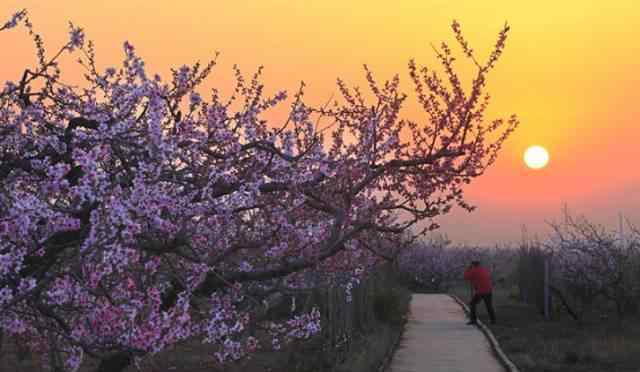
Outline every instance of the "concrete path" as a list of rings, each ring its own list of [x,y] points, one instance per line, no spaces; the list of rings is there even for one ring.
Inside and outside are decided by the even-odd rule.
[[[482,332],[474,326],[466,325],[467,319],[460,305],[447,295],[441,294],[414,294],[410,305],[411,313],[399,346],[392,359],[388,372],[501,372],[506,371],[494,356],[489,343]]]

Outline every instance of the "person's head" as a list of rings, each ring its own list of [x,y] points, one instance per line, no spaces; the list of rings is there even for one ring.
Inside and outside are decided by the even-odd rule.
[[[480,265],[480,261],[476,260],[475,260],[471,262],[472,266],[475,267],[479,267]]]

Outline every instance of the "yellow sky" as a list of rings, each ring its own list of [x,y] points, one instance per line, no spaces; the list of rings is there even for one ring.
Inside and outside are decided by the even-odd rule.
[[[124,39],[132,42],[152,70],[167,72],[169,67],[211,58],[216,50],[221,52],[220,63],[208,85],[227,87],[232,80],[231,65],[237,63],[249,74],[260,64],[266,67],[265,80],[269,92],[284,88],[294,90],[302,79],[308,84],[308,98],[316,103],[325,101],[335,90],[335,78],[339,76],[352,83],[363,84],[362,63],[367,63],[381,80],[397,73],[407,82],[407,60],[414,57],[420,64],[435,64],[430,44],[453,40],[449,26],[452,19],[458,19],[475,50],[486,56],[505,20],[513,27],[505,54],[488,82],[494,99],[491,113],[505,115],[516,112],[523,124],[508,143],[495,167],[469,189],[469,199],[480,207],[474,214],[456,212],[442,220],[445,230],[453,239],[471,242],[492,242],[519,238],[522,224],[527,224],[533,233],[545,231],[545,221],[559,216],[562,203],[601,222],[615,222],[618,211],[640,222],[640,130],[636,121],[640,114],[640,52],[640,7],[635,0],[583,1],[429,0],[393,1],[333,0],[256,0],[142,1],[132,0],[92,1],[1,0],[0,16],[7,19],[14,11],[25,7],[51,50],[66,38],[68,20],[80,25],[96,43],[101,66],[119,63]],[[33,64],[33,48],[23,33],[14,31],[0,36],[1,49],[0,80],[16,79],[26,64]],[[551,157],[550,166],[537,172],[524,168],[522,153],[531,143],[548,147]],[[405,115],[416,119],[419,115],[410,106]]]

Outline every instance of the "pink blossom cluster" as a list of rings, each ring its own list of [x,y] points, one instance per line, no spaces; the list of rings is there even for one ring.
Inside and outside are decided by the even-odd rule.
[[[120,371],[133,362],[189,338],[199,338],[210,344],[216,364],[248,356],[261,346],[252,332],[259,326],[270,329],[273,346],[313,336],[321,330],[318,310],[303,314],[292,312],[290,319],[276,323],[267,316],[288,290],[309,288],[328,281],[351,287],[372,267],[397,254],[399,237],[410,233],[417,223],[448,212],[454,205],[473,210],[464,200],[463,187],[493,163],[503,142],[517,125],[517,118],[483,121],[489,97],[482,95],[486,75],[501,53],[508,28],[501,31],[498,44],[486,64],[480,65],[468,93],[464,91],[453,69],[453,58],[445,45],[437,55],[447,72],[445,80],[411,62],[408,68],[418,99],[430,119],[420,124],[400,118],[405,98],[398,75],[380,85],[367,67],[365,73],[373,100],[339,80],[340,100],[319,108],[304,101],[304,84],[291,98],[291,112],[279,123],[264,119],[269,110],[290,100],[284,91],[268,96],[260,79],[261,68],[248,81],[236,67],[236,86],[231,98],[223,98],[215,88],[207,95],[197,90],[215,66],[215,61],[177,68],[168,79],[148,72],[144,61],[130,43],[124,43],[124,59],[120,67],[97,68],[95,50],[82,29],[70,24],[69,41],[50,56],[25,12],[16,13],[0,30],[8,30],[22,22],[36,43],[37,65],[0,90],[0,330],[27,338],[33,350],[60,354],[60,370],[76,370],[86,355],[99,361],[99,370]],[[79,53],[86,81],[81,89],[61,81],[60,59]]]

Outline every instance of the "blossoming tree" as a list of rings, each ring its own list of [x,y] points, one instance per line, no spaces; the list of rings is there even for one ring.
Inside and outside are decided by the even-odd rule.
[[[412,284],[417,286],[422,289],[439,292],[447,290],[452,284],[461,279],[463,271],[473,259],[478,259],[479,251],[476,249],[464,247],[454,247],[450,245],[451,242],[445,237],[441,236],[437,236],[425,242],[420,242],[403,251],[399,256],[399,264],[400,270]]]
[[[575,308],[578,313],[586,313],[594,310],[595,305],[603,300],[611,304],[619,318],[637,312],[640,307],[640,286],[637,281],[640,276],[640,232],[630,224],[630,233],[626,237],[618,236],[619,232],[613,231],[592,222],[583,217],[575,217],[564,211],[563,221],[551,223],[553,231],[546,245],[553,268],[553,282],[557,287],[552,288],[554,295],[561,297],[568,309],[568,305],[561,290],[580,307]],[[577,319],[581,314],[575,314]]]
[[[463,188],[494,162],[501,145],[518,124],[515,116],[486,122],[484,114],[490,98],[483,93],[487,75],[503,52],[508,29],[506,25],[486,63],[478,62],[455,21],[452,28],[464,53],[478,69],[467,92],[454,71],[454,57],[446,43],[435,53],[444,68],[444,77],[411,61],[408,69],[418,100],[427,114],[427,121],[418,123],[399,117],[406,95],[400,91],[398,75],[380,86],[365,66],[371,100],[338,80],[342,99],[330,106],[314,107],[304,102],[303,87],[288,101],[285,92],[265,97],[259,71],[248,82],[236,68],[236,92],[224,99],[215,89],[205,98],[196,89],[210,73],[216,62],[179,67],[168,78],[150,74],[132,45],[125,43],[122,66],[98,70],[92,45],[78,26],[70,25],[70,40],[51,56],[46,52],[25,11],[18,12],[0,28],[3,32],[23,24],[35,42],[38,62],[18,79],[5,83],[0,92],[0,331],[22,337],[32,349],[49,356],[51,367],[58,371],[77,369],[86,354],[99,361],[97,371],[117,372],[148,353],[156,353],[186,338],[198,338],[210,344],[217,363],[241,358],[260,347],[278,347],[283,342],[309,337],[319,331],[319,312],[292,313],[290,319],[278,323],[268,319],[267,312],[293,290],[310,285],[308,273],[319,273],[329,281],[336,272],[362,275],[381,258],[393,256],[376,250],[384,242],[393,242],[421,222],[448,212],[453,205],[473,209],[464,199]],[[68,54],[78,54],[86,85],[72,88],[62,80],[59,59]],[[291,111],[282,123],[266,122],[265,111],[290,101]],[[259,328],[271,335],[269,343],[259,342],[255,332]]]

